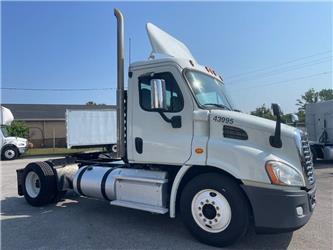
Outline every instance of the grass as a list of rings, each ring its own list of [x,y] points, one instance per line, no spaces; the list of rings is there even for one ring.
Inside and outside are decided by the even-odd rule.
[[[81,152],[95,151],[99,151],[103,149],[99,148],[86,148],[76,149],[58,148],[31,148],[33,149],[28,149],[25,155],[29,156],[38,155],[63,155]]]

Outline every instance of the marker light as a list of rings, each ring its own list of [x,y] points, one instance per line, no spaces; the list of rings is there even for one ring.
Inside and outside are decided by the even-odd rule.
[[[203,148],[196,148],[195,151],[196,154],[202,154],[204,152]]]

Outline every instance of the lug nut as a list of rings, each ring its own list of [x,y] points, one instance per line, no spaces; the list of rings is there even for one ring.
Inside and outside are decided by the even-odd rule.
[[[210,200],[206,199],[206,203],[209,203],[209,201]]]
[[[199,216],[202,217],[202,214],[200,212]]]
[[[217,216],[220,217],[220,214],[218,212]]]
[[[217,222],[219,220],[216,219],[213,221]]]
[[[212,204],[215,205],[215,203],[216,202],[212,201]]]
[[[201,207],[198,207],[199,210],[201,210]]]
[[[209,224],[212,224],[212,221],[209,221]]]

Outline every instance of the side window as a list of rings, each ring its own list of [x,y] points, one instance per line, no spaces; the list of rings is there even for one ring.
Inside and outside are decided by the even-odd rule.
[[[148,111],[152,111],[151,106],[151,84],[150,82],[152,78],[159,79],[164,79],[166,84],[166,96],[167,112],[178,112],[182,110],[184,104],[183,97],[180,90],[178,85],[172,74],[168,72],[160,73],[152,75],[154,76],[146,75],[139,78],[139,97],[140,105],[142,109]]]

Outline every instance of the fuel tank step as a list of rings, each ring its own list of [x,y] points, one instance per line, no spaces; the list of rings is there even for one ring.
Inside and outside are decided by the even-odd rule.
[[[164,214],[168,212],[168,209],[166,208],[155,206],[140,203],[134,202],[124,201],[118,200],[114,200],[116,201],[111,201],[110,204],[116,206],[131,208],[141,210],[159,214]]]

